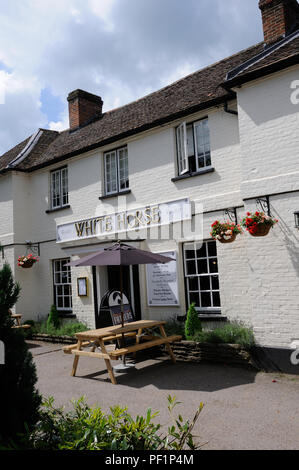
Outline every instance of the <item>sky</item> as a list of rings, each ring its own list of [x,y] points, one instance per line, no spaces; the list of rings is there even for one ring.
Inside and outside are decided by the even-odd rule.
[[[263,40],[261,17],[257,0],[8,0],[0,0],[0,155],[41,128],[61,131],[68,128],[67,94],[78,88],[101,96],[104,102],[103,111],[107,111],[130,102],[171,83],[193,72]]]

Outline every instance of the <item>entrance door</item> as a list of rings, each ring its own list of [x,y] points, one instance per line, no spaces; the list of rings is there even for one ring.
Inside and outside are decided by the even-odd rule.
[[[141,316],[139,279],[139,275],[138,264],[133,266],[122,266],[123,276],[123,291],[131,303],[132,309],[136,320],[140,320]],[[107,266],[108,285],[108,289],[115,289],[120,290],[120,270],[119,266]]]

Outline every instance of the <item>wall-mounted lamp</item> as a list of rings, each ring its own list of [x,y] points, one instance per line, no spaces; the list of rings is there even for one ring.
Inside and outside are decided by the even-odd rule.
[[[299,228],[299,211],[295,211],[297,212],[294,212],[295,223],[295,227],[298,228]]]

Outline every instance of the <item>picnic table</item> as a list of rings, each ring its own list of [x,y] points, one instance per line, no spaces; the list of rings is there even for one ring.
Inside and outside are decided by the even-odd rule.
[[[10,313],[11,317],[14,321],[15,324],[14,325],[12,328],[21,328],[25,329],[30,328],[30,325],[24,324],[22,326],[21,321],[22,315],[20,314],[16,314]]]
[[[127,323],[122,327],[117,325],[89,331],[76,333],[77,340],[77,344],[63,347],[64,354],[75,354],[71,375],[75,376],[80,356],[92,357],[100,359],[104,359],[109,376],[112,384],[117,384],[113,371],[111,361],[117,360],[121,357],[131,353],[135,354],[139,351],[164,344],[168,352],[173,363],[176,362],[170,343],[177,341],[181,341],[182,337],[178,335],[167,336],[164,327],[166,321],[144,320]],[[135,343],[132,345],[123,345],[123,338],[135,338]],[[159,330],[159,336],[154,334],[154,328]],[[117,347],[119,342],[122,347]],[[90,347],[89,351],[83,350]]]

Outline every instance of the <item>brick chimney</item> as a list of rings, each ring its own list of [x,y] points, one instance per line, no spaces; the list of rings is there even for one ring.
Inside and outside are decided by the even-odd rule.
[[[262,17],[264,34],[264,39],[266,44],[271,44],[290,34],[299,28],[299,5],[297,0],[259,0],[259,7],[262,13]]]
[[[102,98],[98,96],[79,89],[78,89],[69,93],[67,100],[69,104],[69,120],[70,130],[72,130],[87,124],[93,120],[102,116],[102,109],[103,103]]]

